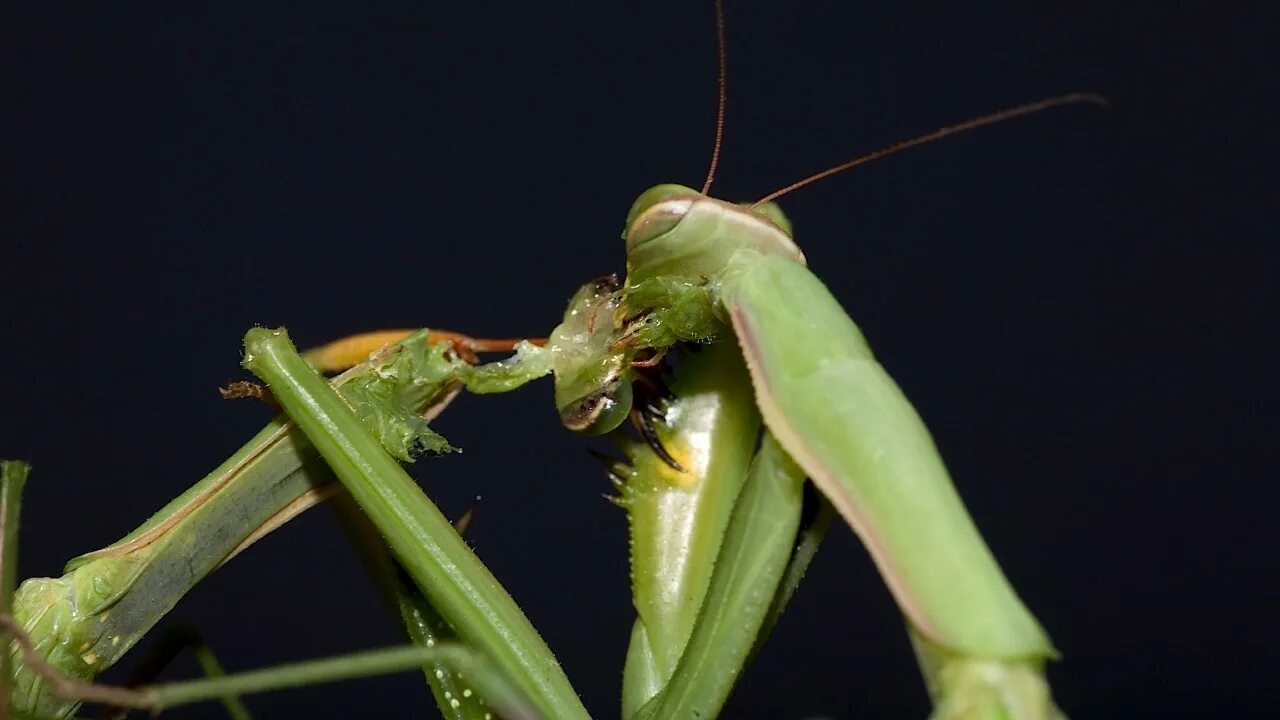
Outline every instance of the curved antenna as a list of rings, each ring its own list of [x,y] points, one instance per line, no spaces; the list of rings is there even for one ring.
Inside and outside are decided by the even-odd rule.
[[[749,206],[754,208],[817,181],[852,168],[915,146],[922,145],[948,136],[1059,106],[1085,103],[1109,106],[1108,101],[1100,95],[1087,93],[1072,93],[1010,108],[979,117],[879,149],[804,178],[767,195]]]
[[[706,195],[712,186],[721,150],[725,120],[727,73],[726,69],[727,59],[723,0],[715,0],[715,6],[718,58],[718,99],[717,118],[713,150],[707,175],[700,194]]]

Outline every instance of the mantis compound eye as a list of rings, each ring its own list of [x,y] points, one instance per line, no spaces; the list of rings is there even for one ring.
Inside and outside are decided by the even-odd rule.
[[[709,197],[679,185],[659,185],[645,192],[632,206],[625,235],[627,254],[627,286],[632,289],[651,279],[669,276],[697,282],[718,278],[736,251],[744,249],[766,254],[783,256],[803,264],[805,258],[788,233],[788,224],[776,206],[764,205],[754,209]]]
[[[693,198],[677,198],[666,202],[644,213],[634,225],[629,228],[626,238],[627,252],[632,253],[642,246],[667,234],[680,224],[693,204]]]
[[[626,242],[626,249],[629,255],[638,247],[669,232],[680,223],[699,195],[694,189],[674,184],[665,184],[653,187],[639,196],[628,213],[623,235]]]
[[[591,435],[603,434],[619,427],[631,414],[633,398],[630,380],[619,375],[614,377],[602,388],[566,405],[560,407],[560,416],[565,427],[575,432]]]

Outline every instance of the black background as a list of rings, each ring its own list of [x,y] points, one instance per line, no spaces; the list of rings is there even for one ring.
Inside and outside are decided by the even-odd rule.
[[[980,113],[1068,90],[1100,91],[1114,106],[1066,108],[917,149],[785,197],[802,248],[926,418],[978,523],[1020,592],[1065,654],[1049,671],[1059,703],[1076,718],[1274,716],[1275,639],[1276,382],[1267,359],[1277,300],[1274,204],[1275,20],[1234,5],[1061,4],[1036,10],[733,2],[728,12],[730,92],[726,149],[715,195],[747,200],[849,156]],[[67,558],[115,540],[217,463],[261,425],[267,412],[251,403],[220,401],[214,388],[239,377],[239,339],[251,324],[287,324],[300,346],[375,327],[433,325],[482,335],[545,334],[578,283],[622,267],[621,223],[633,196],[658,181],[701,183],[714,122],[714,34],[710,4],[154,3],[31,3],[7,9],[0,104],[0,398],[0,454],[35,462],[25,506],[22,575],[56,575]],[[470,541],[540,628],[594,713],[613,717],[630,619],[624,515],[599,497],[608,487],[578,439],[559,429],[546,382],[507,397],[462,399],[436,425],[467,452],[414,470],[449,515],[477,505]],[[787,616],[736,692],[728,717],[924,717],[928,706],[894,606],[849,531],[833,532]],[[400,642],[327,513],[313,511],[213,576],[172,614],[202,627],[229,667],[244,668]],[[251,698],[261,717],[431,716],[420,676],[410,675]],[[221,717],[210,705],[174,711],[172,717]]]

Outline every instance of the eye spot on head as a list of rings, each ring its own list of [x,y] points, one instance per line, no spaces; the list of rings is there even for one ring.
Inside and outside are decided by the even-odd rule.
[[[563,424],[569,429],[576,432],[591,432],[609,412],[619,404],[619,396],[622,384],[621,378],[614,376],[601,389],[591,393],[567,407],[562,414]]]
[[[628,230],[626,241],[627,250],[631,251],[641,245],[664,235],[676,227],[684,218],[692,207],[696,198],[692,196],[665,200],[652,206],[641,214]]]

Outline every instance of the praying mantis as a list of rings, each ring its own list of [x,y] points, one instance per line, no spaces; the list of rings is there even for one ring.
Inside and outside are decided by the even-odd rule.
[[[674,717],[718,711],[738,673],[821,535],[822,522],[801,522],[805,475],[831,507],[863,537],[906,616],[941,717],[961,716],[963,702],[1021,717],[1048,717],[1053,712],[1039,667],[1053,652],[1043,632],[1012,592],[972,527],[917,416],[872,357],[855,326],[807,269],[782,214],[769,204],[743,209],[688,188],[660,185],[639,198],[626,222],[627,277],[586,285],[543,350],[524,344],[515,360],[475,366],[422,336],[411,352],[428,354],[439,375],[412,410],[438,406],[459,384],[477,391],[507,390],[551,372],[562,422],[577,433],[616,433],[625,419],[636,417],[643,444],[626,446],[625,461],[608,461],[633,524],[633,580],[640,617],[628,656],[622,703],[627,717]],[[404,411],[412,405],[397,393],[383,415],[353,413],[363,426],[353,425],[278,333],[257,332],[246,340],[246,362],[297,424],[326,467],[366,509],[378,503],[377,491],[395,471],[385,455],[404,457],[422,449],[445,450]],[[571,718],[582,711],[567,682],[554,671],[537,672],[549,654],[497,594],[485,607],[504,607],[462,630],[464,645],[494,660],[515,690],[492,690],[498,696],[521,696],[535,714]],[[452,598],[439,597],[440,568],[420,568],[414,580],[433,605],[454,603],[445,620],[456,627],[476,618],[468,603],[486,580]],[[659,390],[649,410],[636,403],[636,387],[656,382],[643,371],[682,347],[692,354],[674,369],[668,398]],[[424,514],[413,538],[392,549],[403,566],[425,547],[422,537],[447,538],[451,529]],[[709,449],[701,463],[695,457],[699,434],[724,433],[724,448]],[[373,521],[384,537],[401,520],[390,501],[387,515]],[[698,675],[722,656],[727,673],[715,684]],[[430,557],[466,557],[457,543],[434,545]],[[747,616],[754,631],[729,634],[723,628]],[[681,422],[700,412],[712,414],[699,428],[682,428]],[[680,536],[701,542],[682,549],[663,545]],[[707,397],[721,397],[701,410],[683,405]],[[387,352],[374,366],[404,356],[403,349]],[[823,402],[829,396],[858,398],[861,402]],[[395,432],[369,435],[390,420]],[[381,348],[385,337],[353,354]],[[346,398],[348,412],[361,402]]]

